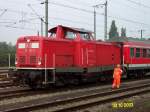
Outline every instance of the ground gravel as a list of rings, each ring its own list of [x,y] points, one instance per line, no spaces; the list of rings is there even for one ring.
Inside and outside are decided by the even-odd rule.
[[[76,112],[150,112],[150,93],[148,93],[146,94],[137,96],[129,97],[131,98],[126,98],[122,100],[116,101],[109,103],[101,105],[98,105],[93,107],[78,111]],[[124,105],[120,106],[122,105],[119,106],[119,104],[123,104],[124,102],[125,104],[129,103],[134,105],[132,107],[131,105],[127,107]],[[117,107],[115,107],[113,106],[114,102],[116,104],[117,102]]]
[[[120,100],[109,103],[99,105],[92,107],[87,108],[82,110],[74,111],[75,112],[150,112],[150,93],[147,93],[147,94],[136,96],[132,96],[134,97],[127,98]],[[59,107],[55,107],[53,108],[49,108],[41,109],[33,111],[34,112],[50,112],[54,109]],[[74,105],[79,105],[75,103],[71,104],[67,105],[67,106]],[[58,108],[62,108],[64,107],[63,105]],[[114,104],[118,104],[117,105],[115,108]],[[82,101],[85,102],[87,101]],[[81,101],[80,103],[82,103]]]

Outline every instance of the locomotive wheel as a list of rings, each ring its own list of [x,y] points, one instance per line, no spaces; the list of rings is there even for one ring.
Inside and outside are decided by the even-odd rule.
[[[37,88],[37,83],[34,83],[36,82],[30,79],[28,79],[28,84],[30,88],[35,89]]]
[[[55,78],[55,83],[54,84],[56,87],[63,86],[66,84],[62,81],[64,80],[61,80],[61,78],[57,76]]]
[[[133,73],[127,73],[127,78],[130,79],[134,78],[135,76],[134,77]]]
[[[79,85],[79,79],[75,78],[74,78],[71,83],[74,85]]]

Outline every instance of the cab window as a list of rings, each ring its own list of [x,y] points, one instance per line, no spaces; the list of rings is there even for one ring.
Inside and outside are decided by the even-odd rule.
[[[91,40],[91,38],[89,34],[87,33],[80,33],[80,37],[84,40]]]
[[[69,39],[75,39],[76,37],[76,33],[69,31],[67,31],[65,35],[66,38]]]

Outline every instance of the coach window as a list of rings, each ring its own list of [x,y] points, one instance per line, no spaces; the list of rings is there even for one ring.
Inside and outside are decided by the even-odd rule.
[[[67,31],[65,35],[66,38],[69,39],[75,39],[76,35],[74,32],[68,31]]]
[[[136,56],[137,58],[140,57],[140,48],[136,48]]]
[[[143,57],[146,57],[147,55],[147,49],[143,49]]]
[[[130,48],[130,57],[134,57],[134,48]]]
[[[150,49],[147,49],[147,57],[150,58]]]

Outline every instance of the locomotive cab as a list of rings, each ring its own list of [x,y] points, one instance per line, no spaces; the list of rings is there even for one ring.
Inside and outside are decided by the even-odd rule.
[[[58,26],[53,28],[49,30],[49,38],[53,39],[57,39],[57,40],[61,39],[70,40],[79,40],[88,41],[86,40],[90,41],[94,41],[95,39],[92,34],[92,32],[81,28],[82,29],[67,27],[59,25]]]

